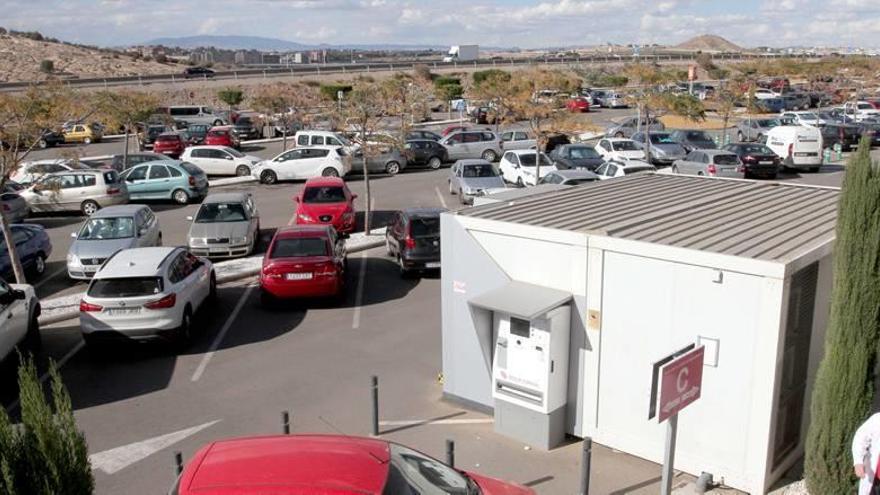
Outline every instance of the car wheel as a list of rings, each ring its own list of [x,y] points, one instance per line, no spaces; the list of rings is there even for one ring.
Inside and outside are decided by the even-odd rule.
[[[24,341],[24,347],[32,353],[36,353],[42,346],[42,341],[40,331],[38,318],[35,311],[30,318],[26,335]]]
[[[46,149],[48,146],[48,142],[44,139],[40,139],[37,144],[40,149]]]
[[[180,189],[176,189],[172,194],[172,199],[178,204],[184,205],[189,203],[189,197],[185,190]]]
[[[400,165],[397,161],[393,161],[386,164],[385,171],[388,175],[395,175],[400,172]]]
[[[251,171],[249,167],[245,165],[239,165],[236,169],[236,176],[241,177],[247,176],[251,175]]]
[[[671,172],[674,174],[678,174],[679,172],[678,167],[674,165],[671,168]]]
[[[738,130],[737,134],[737,138],[738,142],[743,142],[744,140],[744,136],[742,132]]]
[[[33,270],[34,274],[38,276],[42,276],[45,272],[46,268],[46,259],[44,254],[41,252],[36,255],[34,261]]]
[[[449,183],[449,192],[451,195],[455,195],[456,193],[450,180]]]
[[[276,173],[270,170],[266,170],[261,173],[260,177],[260,181],[264,184],[271,185],[277,182],[277,177]]]
[[[517,187],[521,187],[520,188],[524,187],[524,185],[523,181],[521,177],[517,177],[516,182]]]
[[[91,143],[91,138],[86,137],[85,139],[84,137],[83,143],[87,145]]]
[[[482,153],[481,158],[489,162],[494,162],[497,158],[497,154],[492,150],[486,150]]]
[[[81,212],[86,216],[90,216],[96,212],[101,208],[98,203],[92,200],[87,200],[81,203]]]
[[[335,168],[329,167],[322,171],[322,176],[327,177],[339,177],[339,173]]]
[[[816,173],[820,171],[820,167],[810,167],[809,170],[809,172],[814,173]]]
[[[218,119],[213,122],[213,126],[222,126],[223,124],[223,122],[222,121]]]
[[[614,137],[618,138],[622,138],[624,137],[624,133],[619,131],[614,134]]]
[[[158,236],[157,242],[157,246],[162,246],[163,244],[163,240],[161,231]]]
[[[437,157],[432,157],[428,162],[427,164],[430,169],[436,170],[440,168],[442,164],[441,158]]]
[[[408,278],[412,272],[409,270],[405,267],[401,256],[398,255],[397,258],[400,276],[403,278]]]
[[[212,303],[216,301],[217,297],[217,287],[216,276],[214,272],[212,271],[210,276],[208,301]]]
[[[756,137],[755,140],[757,142],[761,142],[763,137],[763,135],[759,133]]]
[[[385,244],[386,246],[386,252],[389,257],[393,256],[393,252],[392,250],[390,241],[389,241],[386,236]]]
[[[190,306],[188,305],[184,310],[180,325],[177,332],[178,344],[180,348],[184,348],[192,341],[192,312]]]

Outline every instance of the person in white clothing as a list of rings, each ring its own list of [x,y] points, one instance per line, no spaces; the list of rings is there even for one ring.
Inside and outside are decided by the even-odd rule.
[[[880,413],[876,413],[866,420],[855,432],[852,445],[852,452],[855,475],[859,478],[859,495],[872,495],[872,490],[876,480],[880,490],[880,480],[877,480],[877,470],[880,459]]]

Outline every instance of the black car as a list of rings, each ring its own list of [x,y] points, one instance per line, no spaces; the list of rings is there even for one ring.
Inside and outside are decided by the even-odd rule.
[[[862,134],[868,136],[871,140],[871,146],[880,146],[880,122],[876,121],[863,121],[858,124],[861,129]]]
[[[440,269],[440,214],[447,210],[439,208],[410,208],[395,213],[386,231],[386,246],[388,255],[396,258],[402,276],[407,276],[414,271]]]
[[[190,136],[192,140],[193,144],[202,144],[211,126],[206,124],[192,124],[194,125],[189,125],[186,129]]]
[[[670,135],[671,140],[680,144],[688,153],[697,149],[717,149],[716,143],[707,132],[700,130],[675,130]]]
[[[603,163],[604,159],[597,153],[593,147],[581,144],[564,144],[554,148],[548,155],[548,156],[558,170],[573,169],[584,169],[593,171]]]
[[[406,141],[417,140],[429,140],[438,141],[443,138],[438,134],[431,131],[423,130],[411,130],[406,135]]]
[[[735,153],[741,160],[745,168],[745,178],[758,177],[762,177],[771,179],[775,179],[781,166],[781,159],[770,148],[763,144],[755,143],[732,143],[725,146],[721,149]]]
[[[215,74],[215,71],[204,67],[190,67],[185,69],[183,74],[185,79],[196,78],[213,78]]]
[[[65,142],[63,133],[57,131],[49,130],[44,130],[37,144],[38,148],[44,149],[50,147],[54,147],[61,144]]]
[[[406,142],[404,148],[408,165],[423,165],[433,169],[438,169],[443,163],[448,161],[448,151],[444,146],[436,141],[428,139],[413,139]]]
[[[839,144],[842,151],[848,151],[858,146],[860,140],[863,132],[862,127],[856,124],[832,123],[827,123],[820,127],[823,140],[823,147],[828,148]]]
[[[238,136],[240,140],[252,140],[263,138],[261,130],[256,125],[250,116],[240,116],[236,121],[233,127],[233,132]]]

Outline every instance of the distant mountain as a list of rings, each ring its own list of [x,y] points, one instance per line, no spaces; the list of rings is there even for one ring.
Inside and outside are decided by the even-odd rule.
[[[712,35],[706,34],[697,36],[675,46],[674,48],[693,50],[697,50],[709,52],[743,52],[743,48],[717,35]]]
[[[447,50],[449,46],[441,45],[373,44],[344,44],[340,45],[324,44],[305,44],[281,39],[252,36],[199,35],[199,36],[157,38],[141,44],[146,45],[160,45],[170,47],[177,47],[189,49],[200,47],[213,47],[219,49],[237,50],[284,51],[314,49],[344,49],[367,50],[425,50],[432,49]]]

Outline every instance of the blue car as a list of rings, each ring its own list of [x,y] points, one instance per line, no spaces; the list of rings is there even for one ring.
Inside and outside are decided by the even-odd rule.
[[[204,172],[198,167],[190,163],[176,160],[161,160],[139,164],[125,171],[121,175],[127,186],[130,200],[171,200],[179,204],[188,204],[192,199],[199,200],[208,194],[208,179]]]
[[[46,269],[46,260],[52,252],[52,245],[48,235],[42,226],[31,224],[15,224],[10,226],[18,255],[24,269],[38,276],[42,275]],[[0,234],[0,273],[7,280],[14,280],[14,275],[5,238]]]

